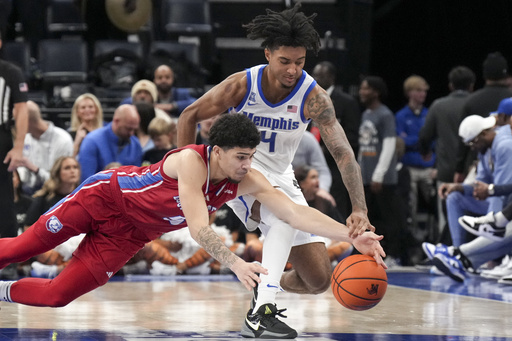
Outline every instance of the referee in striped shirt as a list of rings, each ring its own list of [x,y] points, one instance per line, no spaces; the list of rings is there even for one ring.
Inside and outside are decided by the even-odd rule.
[[[17,225],[14,208],[13,194],[12,173],[21,163],[25,136],[28,128],[28,121],[27,96],[28,88],[23,77],[21,69],[12,64],[0,59],[0,161],[0,210],[0,238],[17,236]],[[0,50],[2,46],[2,38],[0,35]]]

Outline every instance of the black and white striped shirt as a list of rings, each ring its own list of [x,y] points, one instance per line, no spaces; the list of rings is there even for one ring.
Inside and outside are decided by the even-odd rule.
[[[26,102],[27,98],[28,87],[23,77],[22,71],[16,66],[0,59],[0,126],[4,129],[9,128],[13,115],[13,108],[15,103]]]

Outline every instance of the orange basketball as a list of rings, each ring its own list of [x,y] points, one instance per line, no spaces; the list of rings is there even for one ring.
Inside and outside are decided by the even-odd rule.
[[[360,311],[370,309],[379,303],[385,294],[387,287],[387,275],[385,269],[381,266],[377,264],[374,258],[366,255],[352,255],[342,260],[334,269],[331,280],[331,288],[334,296],[339,303],[348,309]]]

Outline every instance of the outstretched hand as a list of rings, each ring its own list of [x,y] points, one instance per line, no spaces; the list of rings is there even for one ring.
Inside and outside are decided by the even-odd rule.
[[[249,291],[253,289],[257,284],[262,282],[257,273],[268,275],[268,270],[264,268],[260,265],[256,263],[249,263],[239,259],[232,265],[231,270],[235,273],[237,277],[240,281]]]
[[[355,238],[360,235],[367,231],[375,232],[375,228],[370,222],[366,213],[360,211],[358,212],[354,212],[348,217],[346,221],[346,225],[349,230],[348,234],[350,238]]]
[[[373,232],[366,232],[361,235],[355,238],[352,242],[354,246],[360,253],[371,256],[376,260],[377,264],[381,265],[385,269],[387,269],[387,265],[384,263],[383,259],[386,255],[379,241],[383,239],[383,235],[377,235]]]

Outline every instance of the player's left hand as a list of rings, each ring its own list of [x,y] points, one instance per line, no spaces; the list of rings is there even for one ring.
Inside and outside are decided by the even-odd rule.
[[[355,238],[360,235],[364,233],[365,231],[369,231],[374,232],[375,228],[370,222],[366,213],[362,211],[353,211],[349,217],[347,218],[346,225],[350,231],[348,233],[350,238]]]
[[[237,277],[240,281],[249,291],[253,289],[257,284],[261,282],[261,280],[257,274],[257,273],[268,275],[268,270],[264,268],[260,265],[256,263],[250,263],[246,262],[241,259],[239,259],[232,265],[231,270],[235,273]]]

